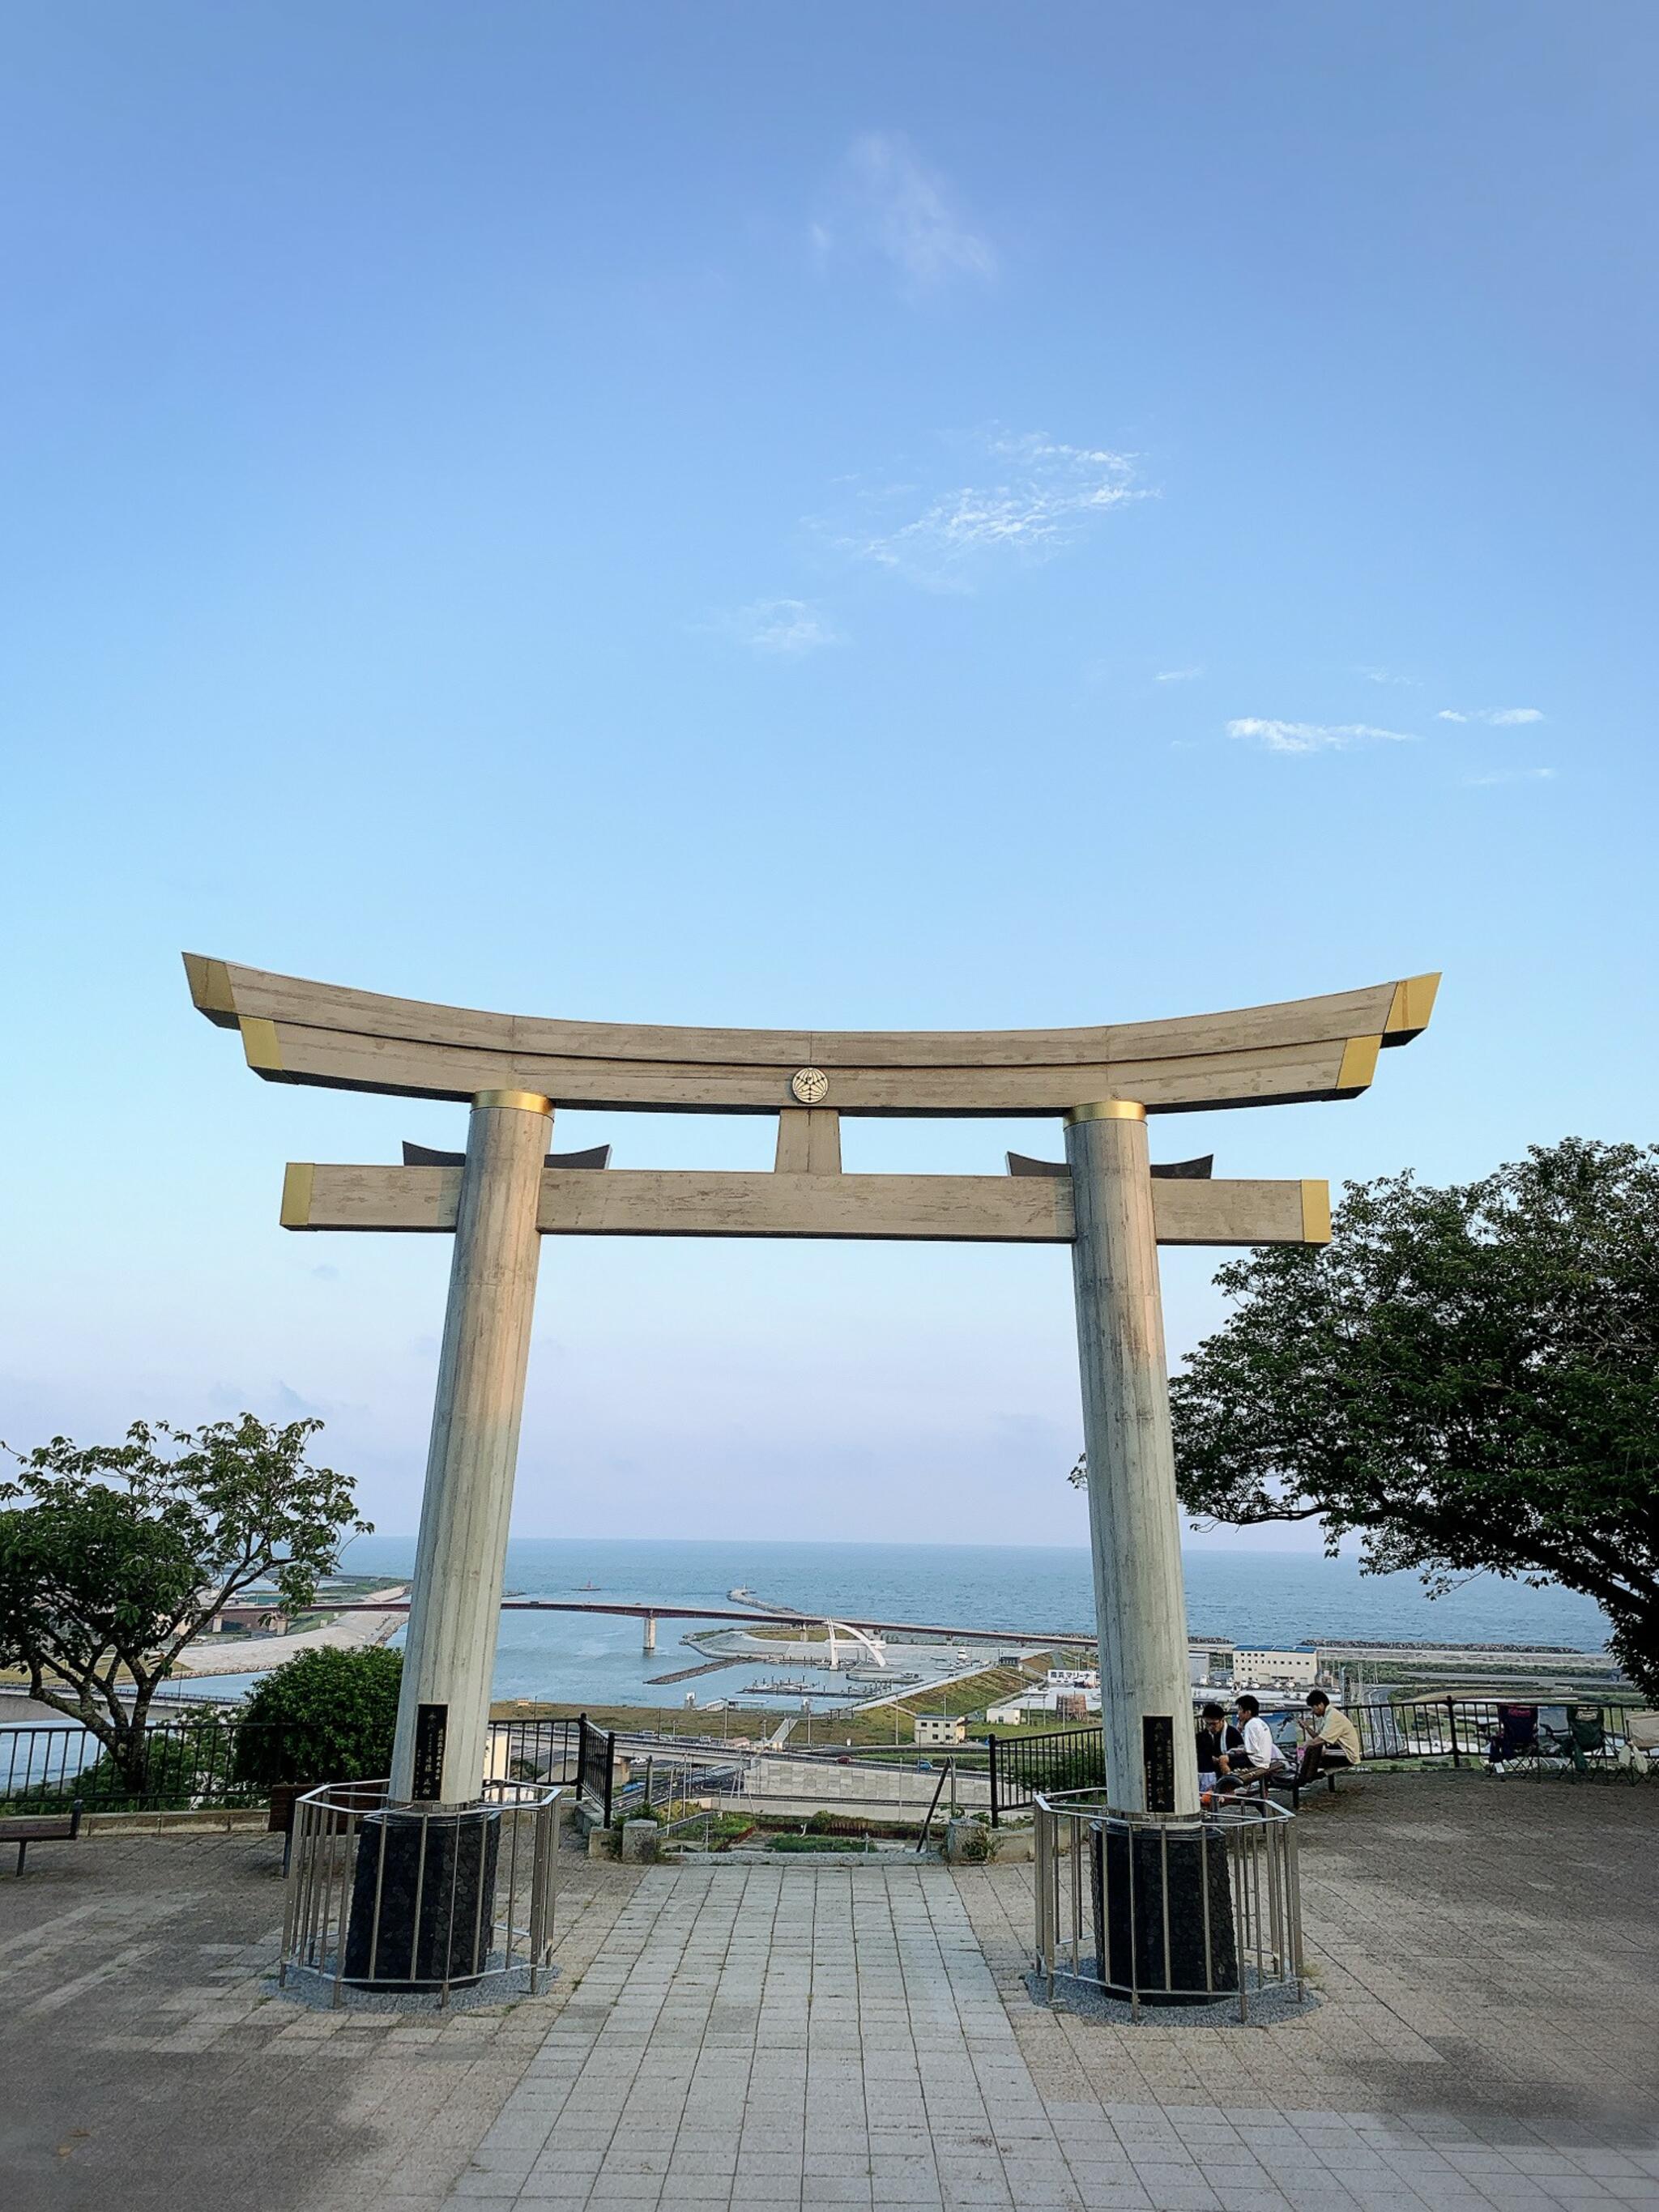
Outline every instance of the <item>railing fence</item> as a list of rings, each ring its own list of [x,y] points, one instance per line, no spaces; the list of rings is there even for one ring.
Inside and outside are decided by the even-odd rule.
[[[1182,1815],[1113,1809],[1091,1791],[1054,1796],[1041,1791],[1035,1801],[1035,1964],[1053,2002],[1058,1984],[1086,1984],[1110,1997],[1126,1999],[1137,2019],[1144,2005],[1227,2001],[1247,2022],[1252,2001],[1281,1990],[1299,2004],[1304,1996],[1295,1817],[1270,1802],[1233,1802],[1208,1812]]]
[[[88,1813],[254,1808],[269,1802],[272,1777],[293,1774],[293,1762],[282,1757],[283,1723],[252,1721],[231,1710],[153,1720],[125,1768],[78,1724],[0,1725],[0,1812],[52,1812],[80,1797]],[[1445,1760],[1456,1766],[1486,1762],[1496,1746],[1499,1758],[1533,1758],[1593,1767],[1611,1761],[1628,1741],[1627,1717],[1645,1708],[1638,1700],[1565,1701],[1451,1695],[1347,1706],[1367,1759]],[[848,1762],[820,1755],[655,1749],[630,1738],[629,1779],[617,1779],[617,1736],[580,1719],[527,1718],[492,1723],[487,1773],[492,1780],[539,1784],[574,1784],[588,1817],[608,1827],[619,1813],[741,1789],[744,1759],[759,1757],[803,1772]],[[1036,1795],[1104,1787],[1103,1749],[1098,1725],[982,1739],[993,1826],[1029,1810]],[[1263,1710],[1287,1748],[1294,1747],[1297,1702],[1270,1705]],[[317,1778],[296,1773],[293,1778],[309,1788]],[[833,1793],[837,1802],[850,1797],[844,1784]],[[925,1789],[932,1769],[915,1769]],[[958,1776],[973,1771],[957,1758]]]
[[[600,1826],[609,1827],[612,1822],[616,1733],[595,1728],[584,1714],[579,1717],[576,1774],[579,1805]]]
[[[1454,1766],[1486,1763],[1492,1753],[1534,1756],[1580,1764],[1614,1752],[1626,1739],[1626,1715],[1644,1709],[1637,1699],[1591,1702],[1449,1695],[1380,1704],[1349,1704],[1344,1710],[1356,1728],[1366,1760],[1448,1759]],[[1103,1746],[1098,1724],[1089,1727],[983,1739],[989,1765],[992,1825],[1030,1808],[1037,1795],[1104,1787]],[[1273,1701],[1261,1697],[1263,1714],[1288,1752],[1299,1742],[1293,1720],[1303,1702]]]
[[[575,1780],[580,1753],[580,1722],[560,1718],[538,1717],[492,1722],[489,1735],[489,1771],[492,1778],[525,1783],[563,1783]]]
[[[1449,1759],[1454,1766],[1486,1762],[1494,1747],[1526,1739],[1528,1729],[1540,1753],[1571,1758],[1573,1746],[1611,1748],[1626,1739],[1627,1714],[1644,1709],[1638,1698],[1600,1701],[1540,1699],[1535,1697],[1468,1697],[1452,1694],[1381,1704],[1352,1703],[1344,1709],[1358,1733],[1366,1759]]]
[[[273,1775],[287,1775],[295,1762],[283,1757],[285,1723],[258,1722],[230,1711],[150,1723],[124,1768],[90,1732],[75,1724],[0,1727],[0,1811],[15,1814],[52,1811],[77,1797],[87,1813],[258,1808],[270,1802]],[[575,1778],[579,1723],[544,1719],[494,1723],[490,1733],[488,1771],[493,1780],[556,1785]],[[302,1773],[294,1778],[307,1788],[319,1786],[316,1776]]]
[[[423,1994],[445,2005],[454,1989],[505,1984],[516,1975],[534,1996],[551,1949],[559,1789],[512,1780],[486,1780],[481,1806],[459,1811],[390,1804],[384,1779],[319,1787],[299,1799],[279,1966],[279,1982],[307,1981],[338,2007],[351,1989],[406,1998]]]
[[[1020,1737],[989,1737],[985,1740],[989,1770],[991,1825],[997,1826],[1006,1814],[1030,1808],[1036,1796],[1077,1790],[1103,1789],[1105,1782],[1104,1750],[1099,1723],[1091,1727],[1046,1731]]]

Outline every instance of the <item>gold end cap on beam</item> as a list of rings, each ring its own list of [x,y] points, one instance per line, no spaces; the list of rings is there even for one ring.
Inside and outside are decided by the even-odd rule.
[[[198,1011],[221,1027],[236,1027],[237,1015],[226,962],[185,951],[182,956],[193,1004]]]
[[[542,1094],[527,1091],[502,1089],[484,1091],[476,1093],[471,1103],[475,1109],[505,1108],[528,1111],[550,1117],[553,1112],[552,1100]]]
[[[1382,1039],[1376,1036],[1350,1038],[1345,1046],[1335,1086],[1338,1096],[1353,1095],[1369,1087],[1374,1079]]]
[[[1328,1181],[1304,1179],[1301,1183],[1303,1243],[1312,1245],[1326,1245],[1331,1242],[1332,1233]]]
[[[1068,1109],[1064,1116],[1066,1127],[1097,1120],[1122,1120],[1144,1121],[1146,1118],[1146,1108],[1139,1102],[1126,1099],[1114,1099],[1085,1103]]]
[[[276,1027],[272,1020],[259,1017],[242,1017],[239,1023],[246,1062],[249,1067],[263,1074],[282,1073],[283,1070]]]
[[[309,1228],[314,1179],[314,1164],[308,1163],[289,1163],[285,1170],[279,1224],[286,1230]]]
[[[1430,1023],[1441,978],[1439,970],[1403,980],[1395,985],[1385,1026],[1382,1043],[1392,1046],[1406,1043],[1420,1033]]]

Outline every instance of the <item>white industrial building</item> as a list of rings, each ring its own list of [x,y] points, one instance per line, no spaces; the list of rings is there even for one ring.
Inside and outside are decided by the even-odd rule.
[[[1289,1649],[1251,1649],[1235,1647],[1232,1656],[1231,1684],[1235,1691],[1248,1688],[1294,1689],[1312,1687],[1319,1677],[1319,1655],[1311,1645]]]
[[[963,1743],[966,1735],[966,1724],[963,1717],[942,1715],[915,1715],[914,1718],[914,1741],[915,1745],[933,1747]]]
[[[992,1725],[1018,1725],[1028,1721],[1054,1720],[1061,1716],[1061,1700],[1082,1698],[1086,1713],[1099,1713],[1101,1700],[1098,1686],[1054,1685],[1022,1690],[987,1708],[985,1718]]]
[[[1286,1648],[1237,1646],[1217,1638],[1193,1641],[1188,1647],[1188,1672],[1196,1705],[1200,1692],[1252,1690],[1275,1692],[1308,1690],[1322,1680],[1320,1653],[1313,1644]],[[1099,1676],[1097,1668],[1048,1668],[1042,1686],[1023,1689],[987,1708],[986,1721],[997,1726],[1060,1718],[1061,1700],[1082,1696],[1091,1714],[1100,1711]]]

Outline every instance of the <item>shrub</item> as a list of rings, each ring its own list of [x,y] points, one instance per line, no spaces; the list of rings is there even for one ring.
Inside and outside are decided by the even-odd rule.
[[[989,1860],[992,1854],[992,1842],[989,1829],[975,1819],[957,1825],[953,1842],[953,1855],[961,1863],[981,1863]]]
[[[355,1650],[319,1649],[303,1653],[276,1669],[258,1685],[246,1703],[243,1724],[238,1730],[234,1769],[236,1780],[258,1784],[319,1784],[370,1779],[389,1771],[395,1729],[403,1657],[398,1650],[373,1647]]]
[[[1097,1739],[1090,1744],[1075,1746],[1061,1753],[1043,1755],[1039,1737],[1018,1746],[1018,1750],[1028,1753],[1026,1759],[1009,1761],[1005,1771],[1029,1788],[1049,1796],[1078,1790],[1103,1788],[1105,1777],[1103,1744]]]

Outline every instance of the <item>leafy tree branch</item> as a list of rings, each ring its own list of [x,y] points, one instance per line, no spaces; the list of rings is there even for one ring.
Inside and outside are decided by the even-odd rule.
[[[1218,1273],[1235,1310],[1171,1383],[1179,1488],[1187,1510],[1230,1525],[1320,1518],[1333,1553],[1344,1535],[1361,1532],[1368,1571],[1416,1568],[1436,1593],[1479,1572],[1570,1587],[1594,1598],[1610,1617],[1613,1650],[1644,1692],[1659,1695],[1659,1149],[1572,1139],[1529,1153],[1477,1182],[1437,1190],[1406,1174],[1348,1186],[1325,1251],[1285,1246],[1254,1251]]]
[[[0,1486],[0,1662],[27,1667],[32,1696],[88,1728],[135,1792],[143,1792],[145,1727],[156,1691],[182,1652],[228,1602],[255,1583],[273,1587],[285,1611],[302,1610],[337,1562],[343,1537],[370,1528],[356,1516],[351,1479],[307,1459],[318,1420],[269,1425],[248,1413],[192,1430],[135,1422],[120,1444],[79,1447],[65,1437],[10,1455],[17,1472]]]

